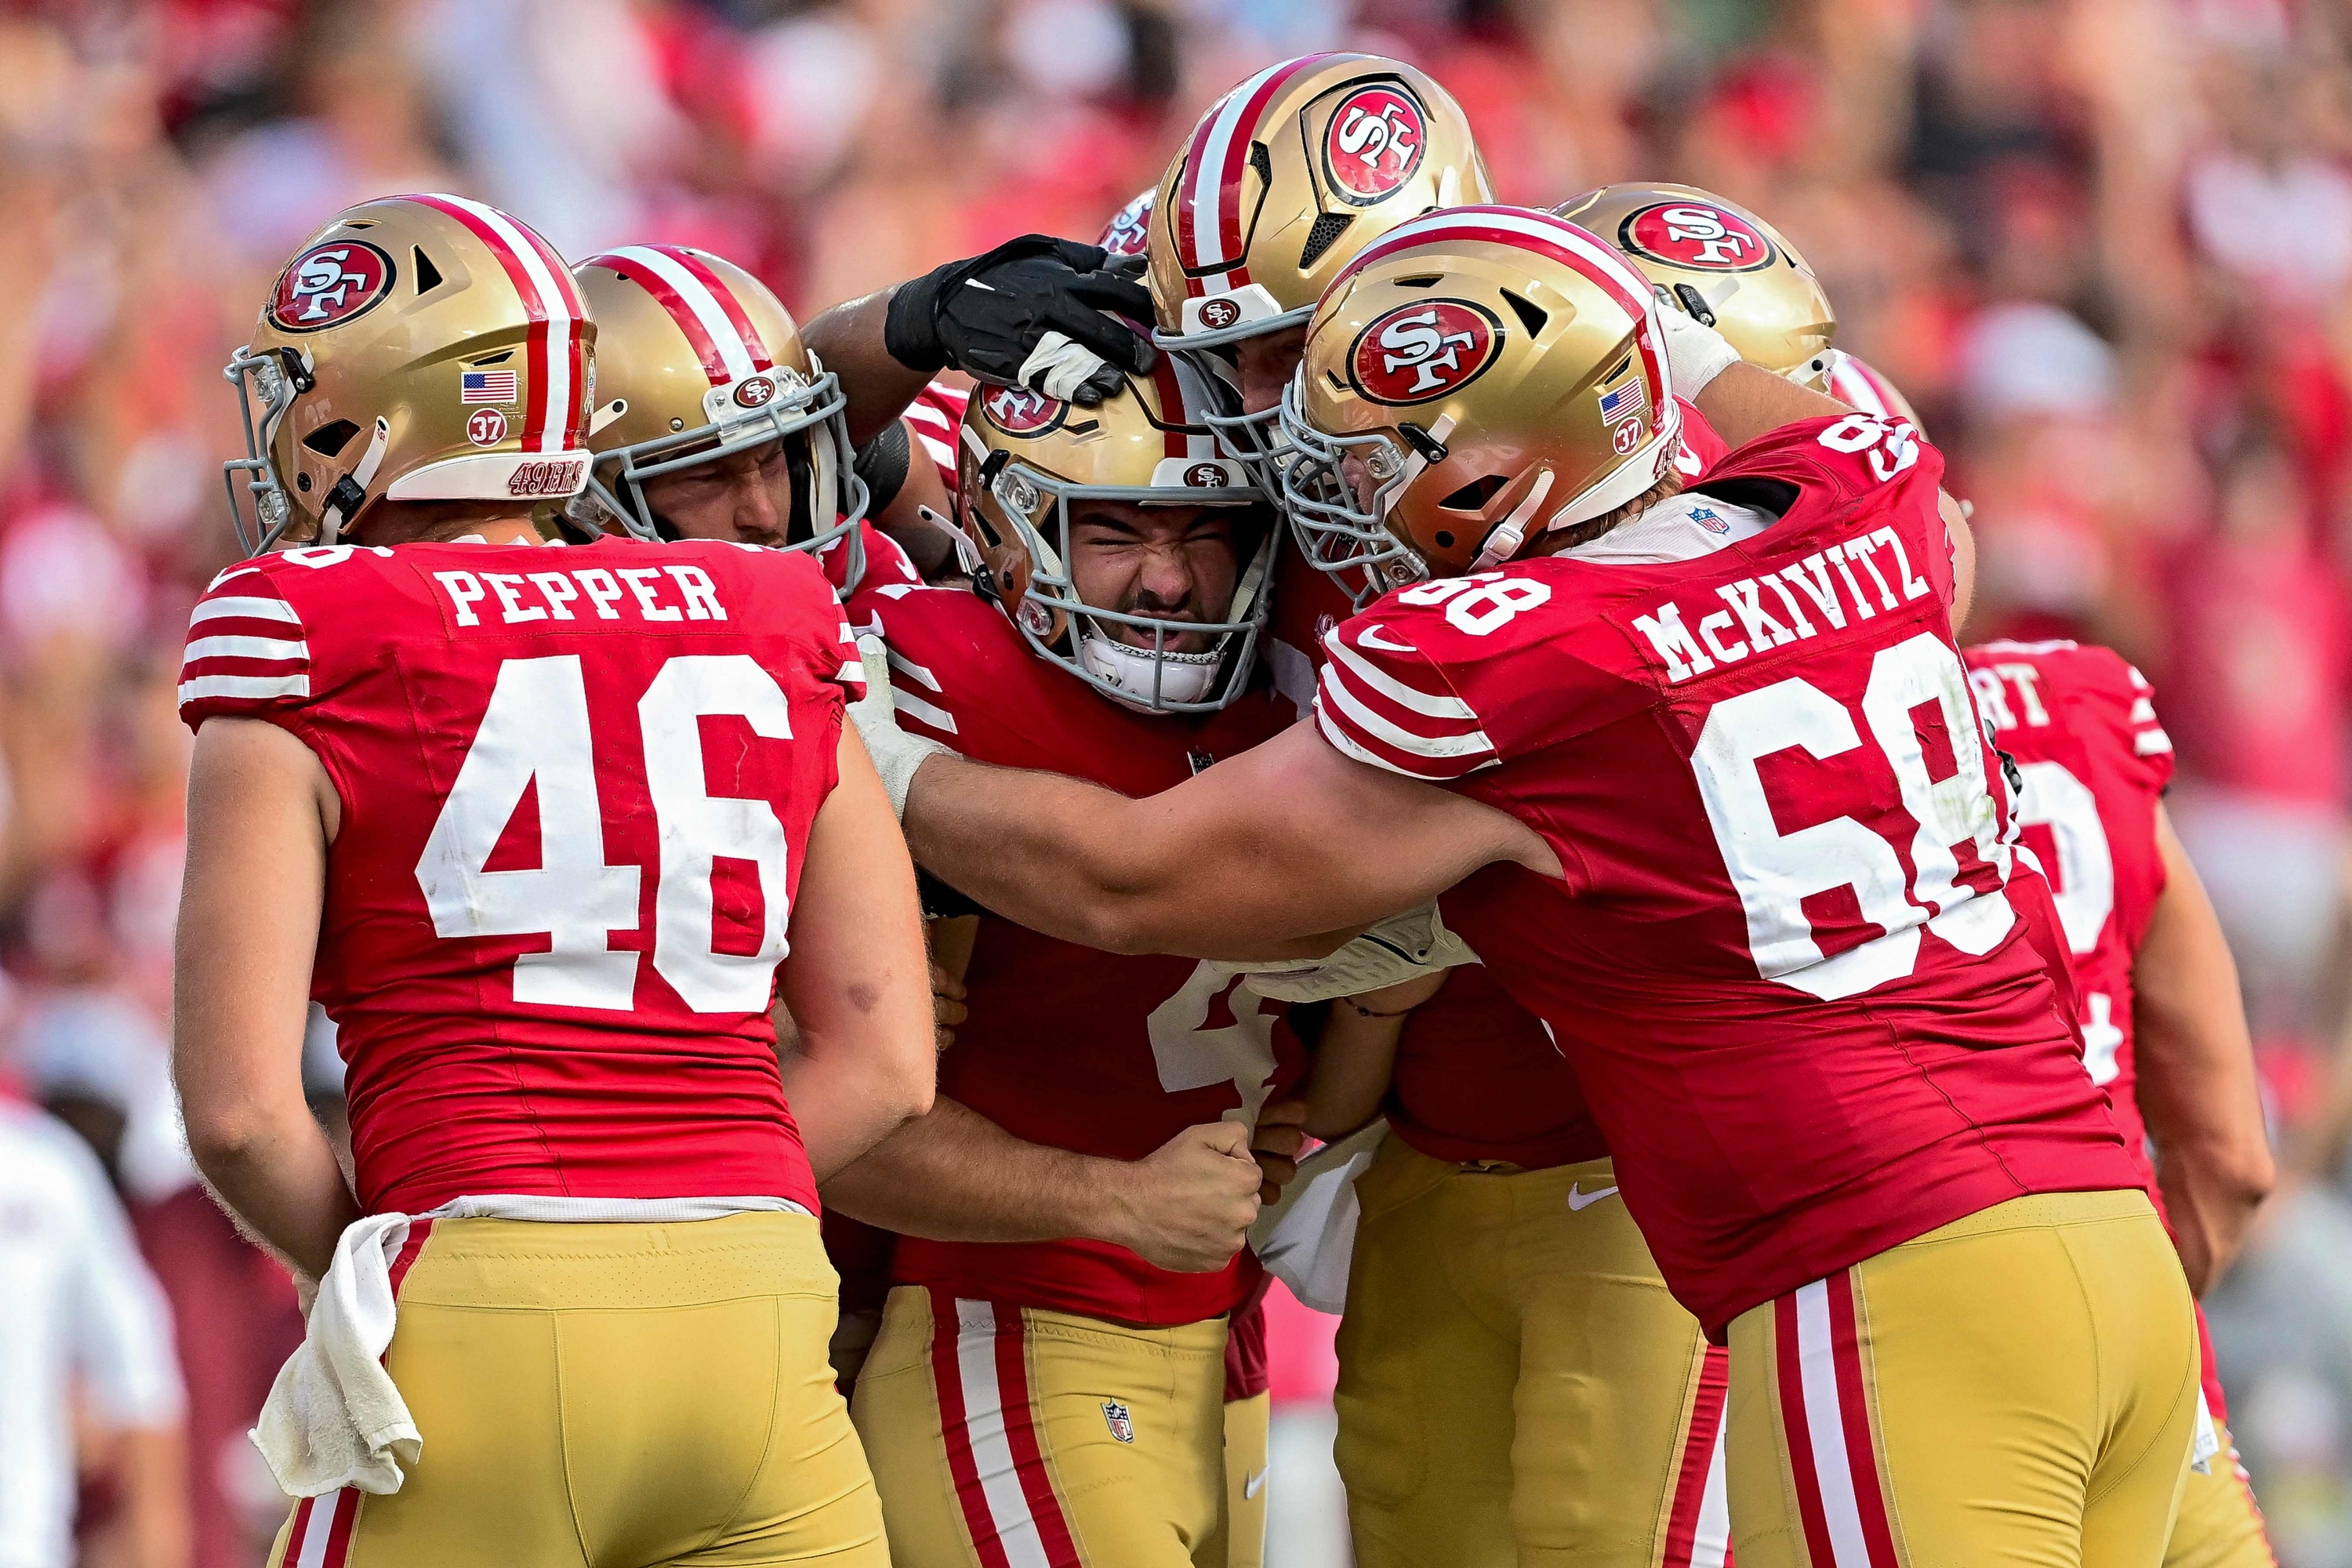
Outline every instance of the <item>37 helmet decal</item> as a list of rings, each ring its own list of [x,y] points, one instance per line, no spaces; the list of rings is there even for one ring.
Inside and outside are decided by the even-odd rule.
[[[1502,347],[1503,331],[1498,320],[1481,306],[1464,300],[1442,299],[1398,307],[1375,319],[1360,331],[1349,353],[1349,372],[1358,390],[1372,401],[1395,405],[1418,404],[1446,396],[1475,378],[1494,362]]]
[[[1412,176],[1425,151],[1425,120],[1419,102],[1399,87],[1383,85],[1363,88],[1349,95],[1336,110],[1326,132],[1324,155],[1326,173],[1336,193],[1354,205],[1370,205],[1385,199]]]
[[[982,412],[992,425],[1011,436],[1036,436],[1054,430],[1063,423],[1067,414],[1067,405],[1027,387],[998,386],[990,388],[980,400]]]
[[[395,275],[394,262],[384,251],[364,241],[346,239],[312,247],[296,257],[280,274],[268,310],[271,323],[286,332],[310,332],[336,325],[364,313],[390,292]]]
[[[1631,214],[1621,225],[1619,239],[1626,248],[1668,265],[1701,270],[1751,271],[1765,268],[1777,258],[1777,250],[1769,239],[1745,218],[1710,204],[1686,200],[1654,204]]]

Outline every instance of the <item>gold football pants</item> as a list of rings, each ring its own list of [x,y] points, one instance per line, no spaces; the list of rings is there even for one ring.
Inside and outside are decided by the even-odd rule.
[[[1347,1488],[1357,1562],[1365,1568],[1712,1568],[1722,1562],[1728,1532],[1719,1454],[1726,1363],[1705,1344],[1695,1319],[1672,1300],[1603,1161],[1535,1171],[1471,1171],[1420,1154],[1391,1133],[1357,1184],[1360,1214],[1339,1340],[1337,1460]]]
[[[2191,1451],[2200,1359],[2189,1297],[2171,1245],[2144,1193],[2117,1191],[2024,1196],[1967,1217],[1742,1314],[1732,1326],[1728,1479],[1739,1568],[1969,1568],[2014,1563],[2046,1568],[2152,1568],[2163,1562]]]
[[[1270,1439],[1270,1394],[1226,1402],[1224,1408],[1225,1476],[1229,1522],[1227,1568],[1264,1568]]]
[[[2226,1426],[2216,1429],[2222,1447],[2210,1460],[2208,1471],[2191,1470],[2185,1478],[2179,1514],[2164,1556],[2163,1568],[2277,1568],[2251,1484]]]
[[[902,1286],[891,1290],[880,1332],[856,1384],[852,1413],[866,1445],[898,1568],[1227,1568],[1224,1362],[1226,1322],[1223,1317],[1171,1328],[1146,1329]]]
[[[889,1568],[880,1504],[825,1355],[838,1288],[812,1216],[757,1212],[692,1223],[573,1224],[465,1218],[416,1223],[396,1274],[398,1324],[384,1362],[423,1437],[422,1454],[397,1493],[375,1497],[349,1489],[299,1502],[270,1555],[270,1568],[733,1568],[820,1562],[831,1568]]]

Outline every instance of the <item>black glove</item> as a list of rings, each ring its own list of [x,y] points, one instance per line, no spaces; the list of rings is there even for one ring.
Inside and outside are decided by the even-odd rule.
[[[1031,234],[903,283],[893,293],[885,321],[885,349],[903,366],[928,374],[950,366],[986,382],[1044,390],[1042,372],[1024,381],[1023,372],[1048,332],[1056,332],[1107,362],[1070,393],[1071,400],[1090,407],[1119,390],[1126,373],[1146,374],[1155,363],[1156,353],[1146,336],[1103,313],[1106,310],[1141,322],[1152,319],[1151,296],[1127,268],[1116,267],[1099,247]]]

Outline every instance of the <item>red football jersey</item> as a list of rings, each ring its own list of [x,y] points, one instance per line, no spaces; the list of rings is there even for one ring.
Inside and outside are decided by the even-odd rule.
[[[2118,1125],[2135,1152],[2145,1147],[2145,1128],[2137,1107],[2132,1045],[2132,963],[2166,880],[2157,841],[2157,807],[2173,771],[2172,743],[2155,716],[2150,688],[2136,668],[2107,648],[2061,641],[2032,644],[1996,642],[1969,648],[1964,655],[1981,710],[2002,748],[2017,760],[2025,781],[2019,813],[2023,837],[2050,881],[2080,995],[2082,1029],[2090,1077],[2106,1089]]]
[[[1285,528],[1286,544],[1277,553],[1276,581],[1263,652],[1276,689],[1291,701],[1301,717],[1311,711],[1323,637],[1355,613],[1349,593],[1335,577],[1313,566],[1297,546],[1295,533]],[[1687,479],[1696,479],[1728,451],[1727,446],[1693,403],[1678,399],[1683,411],[1683,431],[1675,465]]]
[[[1230,1403],[1268,1393],[1270,1386],[1270,1364],[1264,1300],[1272,1278],[1262,1273],[1257,1285],[1244,1300],[1233,1309],[1226,1345],[1223,1402]]]
[[[1828,395],[1862,412],[1884,418],[1910,418],[1907,402],[1886,378],[1864,362],[1850,354],[1840,354],[1826,378]]]
[[[1604,1157],[1608,1147],[1586,1109],[1574,1073],[1535,1020],[1484,968],[1456,973],[1436,997],[1413,1012],[1401,1037],[1386,1113],[1400,1139],[1432,1158],[1456,1162],[1503,1161],[1535,1169]],[[1285,552],[1269,647],[1278,687],[1304,712],[1310,710],[1324,637],[1353,614],[1351,604],[1329,575],[1314,569],[1294,545]],[[1683,437],[1676,465],[1686,479],[1696,479],[1722,459],[1729,448],[1693,403],[1683,401]]]
[[[2016,759],[2025,783],[2018,808],[2022,836],[2048,878],[2076,984],[2086,1068],[2108,1095],[2109,1108],[2139,1164],[2144,1186],[2161,1214],[2165,1209],[2136,1095],[2133,963],[2167,879],[2158,843],[2157,810],[2173,772],[2173,747],[2155,711],[2151,688],[2137,669],[2106,647],[2056,641],[2030,644],[1994,642],[1963,650],[1981,710],[2002,749]],[[2226,1421],[2226,1405],[2201,1309],[2199,1315],[2203,1384],[2213,1417]]]
[[[877,587],[892,584],[916,586],[925,581],[904,549],[870,521],[861,520],[856,532],[862,547],[863,570],[858,587]],[[849,536],[845,534],[817,550],[815,555],[837,596],[841,594],[851,556],[843,547]]]
[[[966,980],[968,1016],[940,1063],[939,1089],[1019,1138],[1101,1157],[1139,1160],[1187,1127],[1222,1119],[1246,1121],[1298,1078],[1304,1058],[1278,1005],[1256,997],[1217,966],[1181,957],[1108,955],[983,915]],[[913,732],[934,736],[977,761],[1080,776],[1135,796],[1155,794],[1285,728],[1287,709],[1261,689],[1221,712],[1197,720],[1130,711],[1034,653],[1002,612],[966,587],[882,588],[852,599],[852,621],[887,638],[898,717]],[[896,1248],[894,1280],[1132,1324],[1163,1326],[1216,1317],[1245,1300],[1261,1271],[1247,1249],[1217,1273],[1172,1273],[1112,1244],[1074,1239],[1034,1244],[942,1243],[904,1237]]]
[[[1534,1170],[1606,1157],[1611,1150],[1587,1109],[1577,1076],[1535,1017],[1513,1000],[1490,968],[1479,963],[1453,970],[1440,994],[1410,1015],[1398,1043],[1391,1089],[1383,1110],[1396,1136],[1424,1155],[1449,1162],[1502,1161]]]
[[[320,757],[341,800],[311,992],[340,1026],[362,1206],[415,1213],[471,1194],[597,1196],[777,1195],[817,1209],[810,1168],[782,1092],[768,1009],[812,819],[832,785],[845,690],[863,688],[847,626],[814,561],[733,544],[606,541],[581,548],[448,544],[297,549],[225,571],[194,608],[178,699],[192,730],[215,715],[263,719],[287,729]]]
[[[938,380],[927,384],[902,416],[916,443],[909,460],[929,460],[937,469],[948,492],[952,496],[959,487],[957,449],[961,425],[970,396],[970,391]]]
[[[1543,558],[1393,593],[1329,637],[1317,713],[1327,740],[1359,761],[1444,784],[1511,813],[1544,835],[1564,864],[1564,880],[1490,866],[1444,900],[1446,917],[1566,1050],[1612,1151],[1625,1194],[1674,1291],[1715,1332],[1745,1310],[1950,1221],[2027,1192],[2136,1187],[2139,1184],[2102,1096],[2081,1069],[2076,1034],[2007,894],[2011,803],[1948,626],[1952,581],[1937,494],[1942,460],[1906,426],[1854,415],[1790,425],[1733,453],[1696,489],[1780,515],[1769,531],[1696,560],[1653,566]]]

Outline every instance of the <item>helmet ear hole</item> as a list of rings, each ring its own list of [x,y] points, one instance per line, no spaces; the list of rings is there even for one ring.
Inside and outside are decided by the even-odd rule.
[[[1512,310],[1530,338],[1539,336],[1548,321],[1548,312],[1529,300],[1506,289],[1502,293],[1503,298]]]
[[[358,426],[351,420],[341,419],[321,426],[302,438],[301,446],[320,456],[331,458],[338,455],[358,431]]]
[[[1497,474],[1490,474],[1462,486],[1440,500],[1439,506],[1445,510],[1475,513],[1482,512],[1508,483],[1507,477]]]

